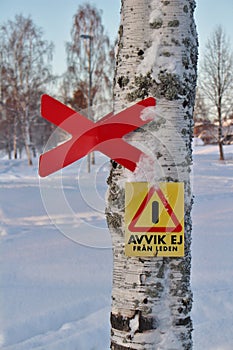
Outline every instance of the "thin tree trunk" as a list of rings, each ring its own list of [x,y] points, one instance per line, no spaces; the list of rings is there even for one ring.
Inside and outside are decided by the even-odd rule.
[[[13,149],[14,159],[17,159],[18,154],[17,153],[17,121],[15,116],[14,118],[14,122],[13,120],[14,126],[13,131],[14,129],[13,140]]]
[[[219,160],[224,160],[223,143],[222,125],[222,120],[221,109],[222,108],[218,107],[218,119],[219,123],[218,130],[218,137],[219,153]]]
[[[218,104],[217,108],[219,125],[218,128],[218,136],[219,154],[219,158],[220,160],[224,160],[223,145],[222,118],[222,97],[221,70],[221,66],[220,62],[222,61],[221,55],[221,51],[219,49],[218,51],[218,65],[217,69],[218,73],[218,80],[217,78],[218,84],[217,88],[218,98]]]
[[[27,120],[25,119],[23,127],[24,139],[26,155],[27,155],[28,163],[29,166],[33,165],[31,153],[30,144],[31,144],[30,139],[30,134],[29,127],[28,123],[29,124]]]
[[[12,158],[12,154],[11,150],[12,152],[11,136],[11,129],[9,125],[8,124],[6,139],[7,139],[6,144],[6,151],[8,155],[8,159],[11,160]]]
[[[28,144],[29,143],[25,143],[25,149],[28,161],[28,165],[30,166],[33,165],[31,154],[30,148]]]
[[[13,147],[14,159],[15,159],[19,158],[16,156],[18,156],[17,151],[17,139],[15,134],[14,136],[13,143]]]
[[[12,159],[11,152],[11,147],[9,142],[7,143],[7,147],[8,159],[11,160]]]
[[[223,161],[225,158],[224,159],[223,145],[222,141],[220,141],[222,140],[218,141],[219,149],[219,160]]]
[[[132,134],[127,140],[137,140],[137,146],[149,154],[154,162],[141,161],[134,175],[114,163],[109,178],[108,206],[106,210],[107,221],[112,236],[114,255],[111,326],[111,350],[117,350],[169,350],[192,349],[192,323],[190,315],[192,304],[192,294],[190,286],[191,253],[190,249],[191,239],[191,215],[192,199],[189,175],[192,160],[191,149],[193,120],[192,115],[195,95],[197,52],[197,41],[193,13],[195,6],[195,0],[162,1],[158,0],[123,0],[122,4],[115,78],[114,97],[114,111],[118,112],[131,104],[148,96],[153,96],[157,99],[156,120],[142,130]],[[185,254],[184,258],[142,257],[126,257],[124,252],[125,238],[125,202],[124,185],[125,181],[147,181],[154,185],[160,182],[183,182],[185,190]]]

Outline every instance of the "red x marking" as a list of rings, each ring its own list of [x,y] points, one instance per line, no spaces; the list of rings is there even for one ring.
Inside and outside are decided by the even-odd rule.
[[[100,151],[128,169],[134,171],[143,152],[123,140],[123,136],[148,123],[153,119],[144,120],[141,116],[144,109],[150,106],[155,106],[156,102],[154,98],[151,97],[141,101],[115,115],[111,113],[107,115],[97,122],[94,123],[79,113],[61,103],[48,95],[43,95],[41,101],[41,116],[56,125],[72,135],[72,138],[57,147],[46,152],[40,156],[39,167],[39,176],[44,177],[57,171],[67,166],[83,157],[94,150]]]

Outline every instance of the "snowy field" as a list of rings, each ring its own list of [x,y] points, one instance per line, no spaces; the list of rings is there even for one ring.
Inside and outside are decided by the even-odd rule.
[[[0,159],[0,350],[109,350],[109,338],[110,328],[109,317],[111,302],[112,256],[110,238],[105,224],[104,209],[106,186],[106,178],[108,174],[108,161],[99,155],[95,173],[87,176],[84,161],[70,167],[62,173],[62,177],[58,174],[39,182],[36,166],[28,168],[25,161],[11,161]],[[195,196],[195,204],[193,209],[192,282],[194,301],[192,314],[194,326],[194,350],[233,350],[233,146],[225,146],[227,162],[218,162],[217,146],[197,146],[194,151],[194,161],[193,184]]]

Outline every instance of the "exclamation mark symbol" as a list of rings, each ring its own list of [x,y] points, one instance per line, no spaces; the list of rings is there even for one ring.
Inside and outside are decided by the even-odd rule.
[[[159,222],[159,203],[157,201],[153,201],[152,204],[152,221],[155,225],[156,224]]]

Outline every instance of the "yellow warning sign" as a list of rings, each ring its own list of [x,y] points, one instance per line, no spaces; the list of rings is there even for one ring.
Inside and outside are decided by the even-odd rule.
[[[125,223],[126,227],[125,246],[125,252],[127,256],[153,256],[176,257],[180,257],[184,256],[184,184],[175,182],[161,183],[156,186],[146,182],[127,182],[125,190]]]

